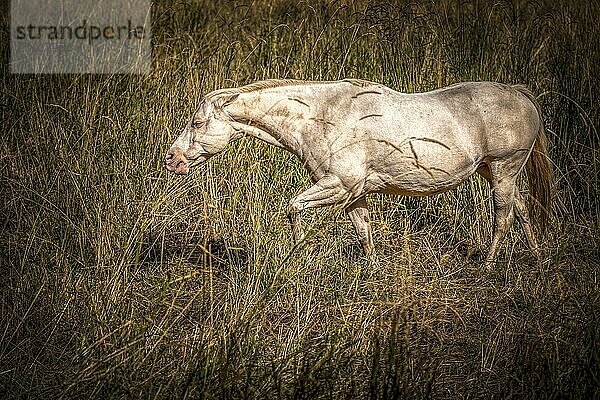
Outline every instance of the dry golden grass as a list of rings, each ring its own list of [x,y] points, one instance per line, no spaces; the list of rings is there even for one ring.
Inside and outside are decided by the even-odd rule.
[[[458,3],[453,1],[409,3],[259,1],[252,2],[164,2],[153,9],[153,72],[146,76],[15,76],[2,69],[0,281],[0,396],[8,398],[590,398],[600,397],[599,170],[599,105],[598,2],[558,5],[551,1]],[[429,198],[370,197],[377,251],[373,261],[364,258],[343,212],[333,209],[309,212],[303,216],[313,229],[305,243],[294,246],[284,213],[288,199],[310,183],[305,172],[292,156],[257,142],[244,139],[188,177],[169,176],[162,166],[166,150],[204,94],[215,88],[240,85],[264,78],[335,79],[351,76],[378,81],[403,91],[421,91],[464,80],[490,80],[526,84],[541,97],[556,176],[556,206],[549,235],[543,240],[544,262],[538,265],[530,254],[517,225],[506,240],[494,272],[484,271],[479,260],[489,244],[491,213],[488,187],[476,177],[452,193]],[[4,60],[8,59],[8,19],[1,30]]]

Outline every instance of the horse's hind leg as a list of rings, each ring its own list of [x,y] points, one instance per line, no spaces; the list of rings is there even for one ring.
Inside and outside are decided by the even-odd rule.
[[[517,172],[503,170],[503,162],[492,162],[489,166],[491,174],[491,179],[494,207],[494,230],[491,245],[485,262],[489,267],[495,260],[499,245],[507,233],[514,220],[514,209]]]
[[[505,204],[510,203],[510,181],[513,181],[512,188],[512,201],[514,208],[512,212],[521,226],[525,234],[529,246],[534,255],[539,258],[538,246],[534,235],[525,201],[516,184],[516,175],[507,179],[506,185],[501,184],[499,188],[495,181],[490,168],[484,163],[477,171],[491,184],[494,191],[494,202],[495,212],[494,235],[491,248],[486,259],[486,264],[491,264],[495,258],[499,244],[512,224],[513,220],[512,214],[507,223],[501,221],[504,219],[501,214],[506,214],[506,206],[496,206],[497,202]],[[496,166],[495,170],[497,181],[501,181],[501,168]],[[498,211],[500,207],[500,218]]]
[[[364,252],[368,255],[374,253],[374,246],[373,242],[368,209],[367,206],[366,200],[364,197],[357,200],[346,208],[346,211],[356,231],[359,241],[363,248]]]
[[[515,205],[516,217],[520,224],[524,232],[529,246],[534,255],[539,259],[539,253],[537,244],[530,221],[528,211],[523,197],[516,186],[515,188]]]

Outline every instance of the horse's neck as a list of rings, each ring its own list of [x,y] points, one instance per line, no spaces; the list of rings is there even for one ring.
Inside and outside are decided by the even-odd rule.
[[[286,94],[272,91],[268,93],[254,92],[242,93],[237,100],[227,106],[227,112],[234,120],[233,125],[243,130],[249,135],[281,148],[284,148],[294,153],[298,154],[301,139],[297,136],[301,133],[290,126],[302,119],[301,114],[297,113]]]
[[[234,121],[229,123],[237,130],[241,131],[252,137],[253,137],[280,148],[287,149],[283,144],[279,142],[276,138],[267,132],[259,128],[243,123]]]

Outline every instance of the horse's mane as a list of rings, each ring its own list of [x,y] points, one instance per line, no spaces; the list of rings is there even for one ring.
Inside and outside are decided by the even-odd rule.
[[[209,101],[225,95],[231,95],[252,92],[270,88],[286,86],[294,86],[316,84],[330,84],[343,82],[347,82],[360,87],[365,87],[375,85],[375,83],[369,81],[358,79],[346,79],[339,81],[307,81],[291,79],[270,79],[256,82],[235,88],[228,88],[220,89],[210,92],[205,96],[205,100]]]

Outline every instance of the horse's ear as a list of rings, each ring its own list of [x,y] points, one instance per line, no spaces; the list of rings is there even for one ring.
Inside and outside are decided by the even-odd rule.
[[[223,98],[222,101],[219,102],[218,107],[222,109],[223,108],[229,105],[235,101],[239,96],[239,93],[237,93],[230,96]]]

